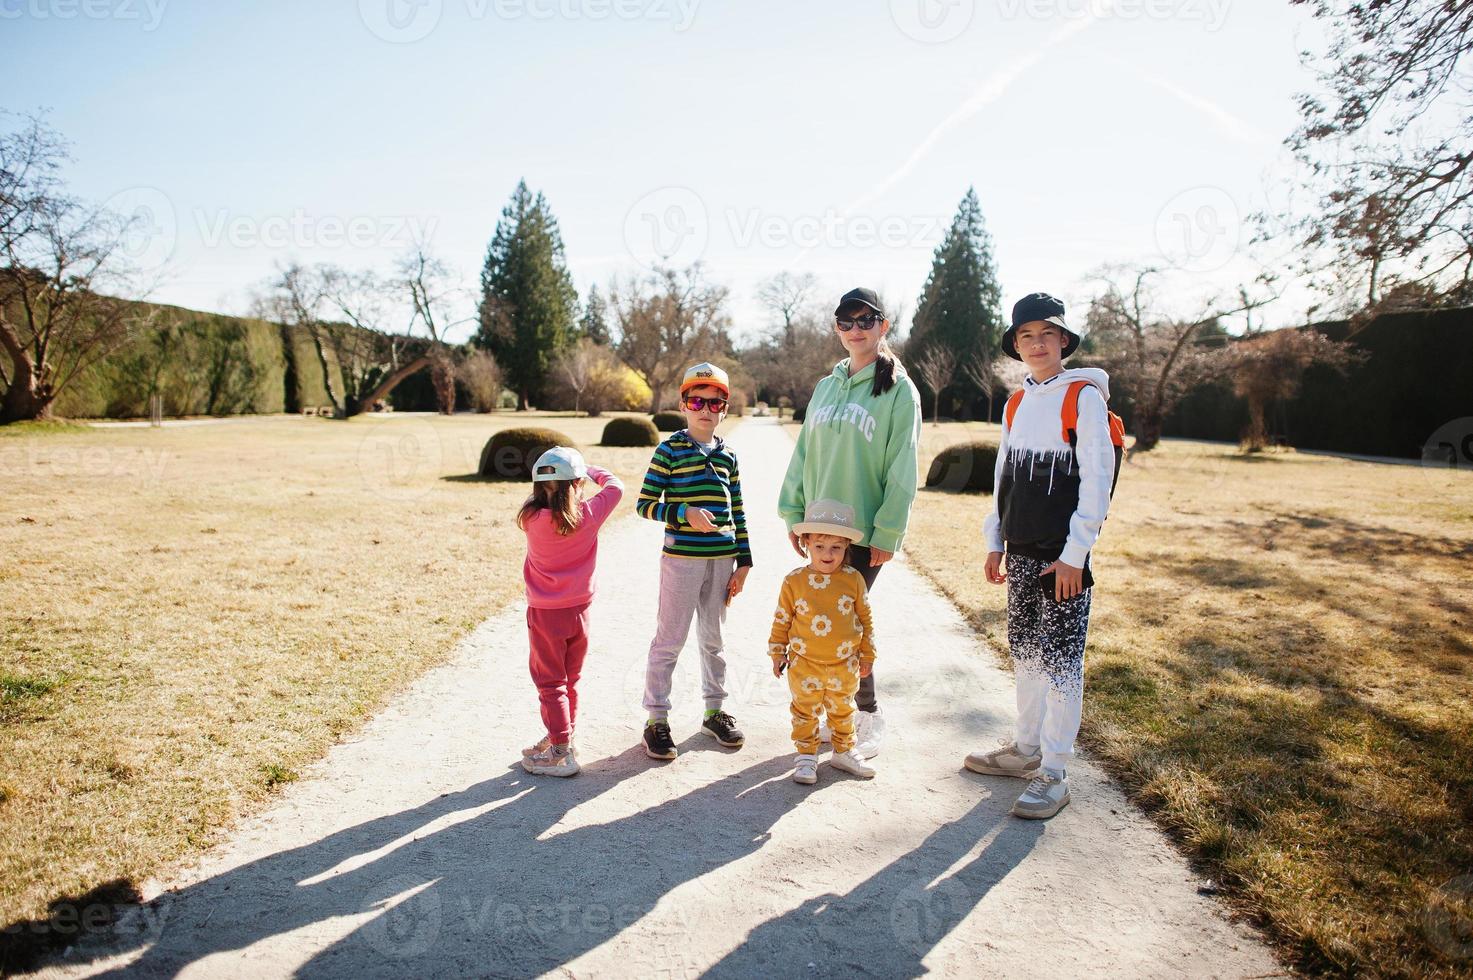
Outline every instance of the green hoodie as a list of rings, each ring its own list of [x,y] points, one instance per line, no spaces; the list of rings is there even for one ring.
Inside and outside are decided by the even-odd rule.
[[[847,358],[816,386],[779,496],[779,512],[789,528],[803,520],[806,503],[831,498],[854,507],[858,526],[865,534],[858,544],[897,552],[906,529],[910,508],[917,491],[917,458],[921,418],[918,392],[897,360],[894,386],[878,398],[872,394],[874,363],[849,378]]]

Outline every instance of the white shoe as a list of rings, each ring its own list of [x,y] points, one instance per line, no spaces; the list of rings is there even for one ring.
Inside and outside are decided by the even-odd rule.
[[[817,738],[821,744],[831,744],[832,740],[832,732],[827,720],[820,723],[817,734]]]
[[[1012,808],[1013,815],[1029,819],[1046,819],[1052,817],[1071,801],[1066,775],[1057,775],[1041,768]]]
[[[877,771],[868,765],[855,748],[843,753],[833,753],[828,760],[830,766],[863,779],[873,778]]]
[[[797,757],[793,777],[794,782],[805,785],[811,785],[817,782],[816,772],[818,763],[816,754],[805,754],[799,753]]]
[[[871,759],[879,754],[880,745],[887,726],[881,709],[877,707],[875,712],[855,711],[855,745],[853,750],[863,759]]]
[[[970,771],[983,774],[1032,779],[1038,772],[1041,766],[1041,753],[1036,751],[1030,755],[1024,755],[1013,740],[1003,740],[1000,748],[985,752],[980,751],[971,753],[965,758],[964,765]]]

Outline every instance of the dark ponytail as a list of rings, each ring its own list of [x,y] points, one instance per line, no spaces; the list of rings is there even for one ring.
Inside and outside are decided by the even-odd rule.
[[[872,385],[872,396],[877,397],[889,391],[895,385],[895,372],[897,360],[886,339],[882,338],[879,343],[878,353]]]

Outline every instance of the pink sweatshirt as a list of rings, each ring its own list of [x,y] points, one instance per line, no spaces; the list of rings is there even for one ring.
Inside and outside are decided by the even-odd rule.
[[[576,531],[566,536],[557,533],[548,511],[540,511],[527,521],[525,529],[528,545],[524,574],[529,607],[548,609],[570,608],[588,603],[593,597],[598,534],[601,526],[622,498],[624,486],[614,474],[600,467],[588,465],[588,476],[602,488],[592,499],[581,502],[582,517]]]

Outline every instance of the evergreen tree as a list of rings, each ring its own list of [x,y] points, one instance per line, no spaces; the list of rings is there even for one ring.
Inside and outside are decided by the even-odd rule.
[[[969,188],[947,233],[934,253],[932,269],[919,299],[906,352],[906,361],[919,361],[932,347],[945,347],[956,365],[990,364],[998,351],[1003,328],[1001,294],[991,242],[974,188]],[[950,392],[969,398],[986,393],[960,371],[961,382],[950,385]],[[934,400],[943,393],[930,392]]]
[[[611,340],[607,318],[607,306],[595,283],[590,288],[584,314],[580,323],[581,335],[602,346],[608,346]]]
[[[541,400],[552,363],[574,339],[577,295],[566,264],[558,225],[541,193],[534,196],[521,180],[501,216],[490,244],[481,277],[482,295],[479,311],[480,326],[473,343],[491,352],[504,370],[508,386],[517,392],[520,410]]]

